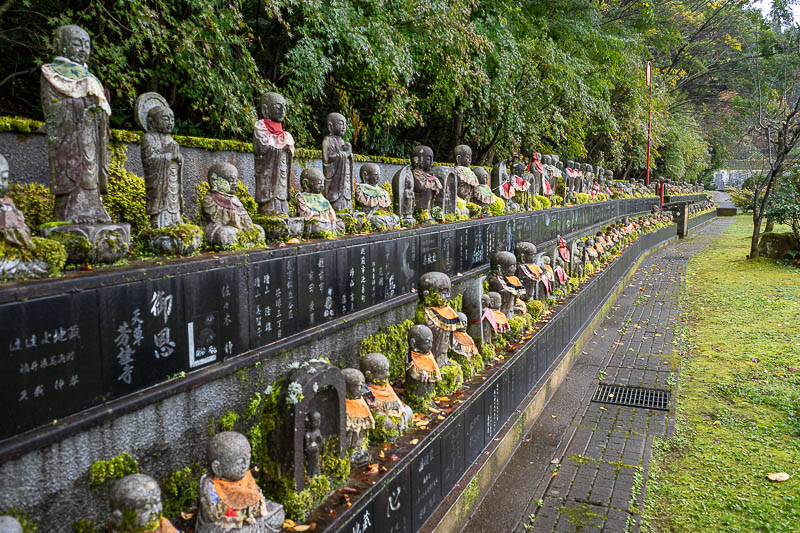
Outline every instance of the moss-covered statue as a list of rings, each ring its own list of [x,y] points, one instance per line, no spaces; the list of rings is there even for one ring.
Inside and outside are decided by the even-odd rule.
[[[408,227],[414,226],[416,222],[414,215],[415,204],[416,202],[414,190],[414,179],[410,166],[404,166],[399,169],[392,178],[392,186],[393,206],[395,214],[399,217],[403,226]]]
[[[577,238],[570,243],[570,258],[569,271],[571,276],[581,279],[585,276],[584,265],[584,243],[581,239]]]
[[[195,533],[229,533],[233,530],[245,533],[277,533],[281,531],[285,516],[283,506],[265,498],[250,471],[251,447],[246,437],[238,432],[227,431],[219,433],[210,439],[208,446],[208,460],[210,473],[201,477],[199,491],[199,507]]]
[[[208,169],[208,181],[210,185],[210,191],[202,198],[202,215],[204,226],[203,230],[206,241],[215,248],[227,248],[239,244],[245,247],[256,245],[264,240],[264,230],[259,226],[254,225],[248,213],[239,199],[234,193],[239,175],[238,170],[233,164],[225,162],[216,162]]]
[[[256,192],[255,199],[258,204],[260,213],[269,216],[289,216],[288,202],[295,144],[291,134],[283,130],[282,123],[286,115],[286,101],[279,93],[269,92],[262,97],[258,107],[261,118],[254,124],[253,141],[254,163]]]
[[[380,425],[383,432],[390,435],[397,436],[404,431],[411,421],[413,414],[411,409],[400,400],[389,382],[390,368],[389,360],[382,353],[370,353],[361,358],[360,365],[366,380],[368,389],[365,398],[375,418],[376,425]]]
[[[507,316],[501,311],[502,299],[500,293],[490,291],[484,295],[484,306],[490,311],[491,317],[488,312],[485,317],[488,328],[483,332],[489,333],[493,340],[496,335],[505,333],[509,331],[510,327]],[[491,332],[487,330],[491,327]]]
[[[456,173],[458,182],[457,187],[458,196],[467,202],[472,202],[479,184],[477,177],[471,168],[472,149],[466,145],[459,145],[455,147],[453,152],[455,163],[454,169]]]
[[[518,242],[515,246],[515,253],[517,261],[516,271],[516,275],[522,284],[525,290],[525,294],[519,297],[526,301],[536,298],[536,289],[543,272],[539,266],[535,264],[535,259],[537,252],[536,246],[532,243],[528,242]]]
[[[132,474],[124,477],[115,483],[111,491],[110,500],[112,533],[137,533],[141,532],[158,533],[178,533],[177,529],[172,525],[170,521],[162,516],[161,491],[157,482],[149,476],[141,474]]]
[[[453,338],[452,351],[459,356],[470,359],[478,353],[478,348],[473,338],[467,333],[468,319],[466,314],[461,312],[456,312],[459,319],[459,328],[453,334]]]
[[[11,516],[3,515],[5,516],[0,516],[0,533],[24,533],[21,525],[17,519]]]
[[[360,182],[356,186],[356,201],[358,205],[358,209],[363,211],[373,227],[383,231],[394,229],[400,226],[400,218],[391,212],[392,208],[392,198],[388,191],[378,185],[380,178],[380,167],[374,163],[364,163],[359,170]],[[411,189],[413,199],[413,185]],[[413,213],[409,212],[413,220]]]
[[[11,279],[43,276],[57,271],[65,265],[66,253],[62,244],[55,241],[33,237],[25,221],[24,215],[15,205],[12,199],[6,195],[9,188],[9,169],[8,164],[4,156],[0,154],[0,279]]]
[[[419,301],[418,305],[422,307],[424,317],[417,318],[419,323],[421,318],[433,333],[433,342],[432,351],[437,363],[441,368],[449,364],[448,353],[452,345],[453,332],[460,328],[460,322],[456,313],[447,303],[450,298],[451,284],[449,276],[440,272],[429,272],[422,275],[418,282],[418,293]]]
[[[339,234],[344,233],[344,223],[338,219],[332,205],[322,193],[324,189],[325,179],[322,172],[315,168],[306,168],[301,174],[302,191],[295,196],[298,214],[305,222],[305,233],[310,236],[317,236],[329,234]]]
[[[515,161],[511,166],[511,171],[510,182],[515,190],[516,202],[523,211],[529,209],[530,203],[530,196],[529,192],[530,186],[533,176],[525,172],[525,164],[519,161]]]
[[[487,209],[489,205],[495,201],[495,197],[489,185],[489,173],[484,167],[475,167],[472,169],[478,180],[479,184],[476,188],[472,201],[484,209]]]
[[[515,195],[517,191],[513,184],[511,176],[508,170],[506,160],[502,160],[493,166],[490,178],[492,191],[504,201],[506,205],[506,212],[515,212],[519,210],[519,205],[516,201]]]
[[[351,145],[343,140],[347,125],[345,117],[339,113],[330,113],[326,119],[326,123],[329,135],[324,138],[322,144],[322,151],[325,182],[325,195],[332,205],[335,211],[339,211],[352,208],[352,194],[354,175],[353,154]]]
[[[410,394],[421,399],[434,393],[435,384],[442,380],[441,371],[431,351],[433,343],[433,335],[430,329],[424,325],[418,324],[411,327],[408,333],[409,351],[405,376],[406,380],[406,399]]]
[[[490,259],[492,274],[489,278],[489,290],[499,293],[502,299],[501,310],[509,320],[515,313],[524,312],[525,304],[518,305],[516,300],[526,294],[525,288],[520,280],[516,275],[517,265],[516,257],[512,253],[503,251],[493,253]]]
[[[433,165],[433,152],[430,147],[421,145],[414,148],[412,152],[411,165],[414,182],[415,203],[414,212],[418,213],[421,211],[429,212],[432,206],[433,197],[437,194],[442,191],[443,186],[439,179],[431,173]]]
[[[344,368],[342,372],[346,385],[346,431],[347,447],[350,452],[350,463],[354,466],[362,466],[370,462],[371,458],[366,446],[367,440],[367,432],[375,428],[375,421],[367,404],[363,397],[365,392],[365,377],[360,370],[352,368]]]

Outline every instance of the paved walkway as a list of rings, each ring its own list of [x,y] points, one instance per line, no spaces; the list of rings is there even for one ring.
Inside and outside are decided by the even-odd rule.
[[[532,531],[537,532],[618,532],[638,530],[639,516],[635,510],[642,503],[654,437],[670,434],[674,420],[674,394],[670,400],[671,412],[595,403],[590,401],[598,383],[672,390],[677,380],[681,318],[680,298],[687,262],[730,224],[730,219],[717,219],[693,236],[672,244],[644,261],[595,333],[594,339],[585,349],[528,434],[493,488],[473,514],[463,533]]]

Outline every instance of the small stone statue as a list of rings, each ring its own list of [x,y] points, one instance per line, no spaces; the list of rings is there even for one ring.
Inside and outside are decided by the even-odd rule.
[[[518,161],[511,164],[511,175],[510,180],[516,192],[516,194],[521,209],[527,209],[529,206],[529,196],[528,192],[530,188],[530,184],[528,178],[529,174],[525,173],[525,167],[524,163]]]
[[[536,246],[532,243],[528,242],[518,242],[515,247],[515,253],[517,260],[516,275],[525,289],[525,294],[520,297],[526,301],[536,298],[536,289],[542,275],[542,271],[540,267],[534,263],[537,252]]]
[[[331,203],[335,211],[339,211],[352,208],[352,191],[354,174],[353,155],[350,143],[344,142],[342,137],[345,133],[347,124],[345,117],[339,113],[330,113],[327,117],[326,122],[329,133],[323,140],[322,146],[323,164],[325,179],[325,195]]]
[[[0,516],[0,533],[24,533],[21,525],[17,520],[17,519],[11,516],[3,515],[5,516]]]
[[[282,122],[286,113],[286,101],[279,93],[269,92],[262,97],[259,104],[259,111],[262,118],[254,124],[254,161],[256,192],[255,199],[259,206],[259,213],[270,216],[289,216],[288,202],[294,150],[294,140],[291,134],[283,130]]]
[[[376,163],[364,163],[359,170],[360,182],[356,186],[356,200],[360,208],[366,211],[365,215],[373,226],[381,230],[391,230],[400,226],[400,218],[396,215],[386,212],[379,214],[375,211],[390,211],[392,207],[392,199],[388,191],[378,185],[380,178],[380,169]],[[410,189],[413,206],[413,184]]]
[[[150,218],[152,226],[158,228],[175,226],[183,222],[181,216],[183,201],[182,189],[183,183],[183,160],[178,143],[172,138],[171,134],[174,124],[174,116],[166,101],[156,93],[145,93],[137,98],[135,107],[137,118],[145,132],[140,141],[141,153],[147,197],[146,210]]]
[[[451,284],[450,279],[446,274],[439,272],[428,272],[420,277],[418,284],[418,295],[427,320],[427,325],[433,333],[433,346],[432,351],[440,368],[449,364],[448,353],[452,344],[452,333],[460,327],[460,323],[455,311],[447,303],[450,298]],[[432,305],[431,299],[438,299],[438,305]]]
[[[537,299],[546,302],[547,298],[551,295],[554,289],[553,284],[553,280],[552,269],[549,264],[549,259],[545,252],[537,254],[535,263],[542,272],[542,274],[539,279],[539,283],[537,286]],[[548,272],[548,267],[551,270]]]
[[[570,248],[570,274],[581,279],[584,277],[584,267],[583,262],[584,256],[583,245],[583,241],[579,239],[576,239],[572,241]]]
[[[306,427],[309,428],[306,432],[304,438],[305,471],[307,477],[312,478],[319,475],[321,469],[320,460],[322,452],[323,443],[322,434],[320,430],[321,420],[320,412],[314,411],[307,415],[306,420]]]
[[[516,309],[520,309],[517,305],[517,299],[526,294],[525,288],[522,283],[516,275],[517,265],[516,257],[512,253],[503,251],[493,253],[490,259],[491,269],[494,273],[489,279],[489,286],[490,290],[496,292],[502,296],[502,304],[500,309],[509,319],[513,317]],[[524,310],[524,303],[522,307]]]
[[[208,179],[211,189],[202,199],[202,216],[204,224],[204,237],[213,247],[227,247],[236,243],[240,231],[258,229],[263,240],[264,230],[259,226],[255,226],[240,200],[233,192],[236,186],[239,175],[238,170],[234,165],[226,162],[216,162],[208,169]]]
[[[396,172],[392,180],[392,184],[394,211],[399,217],[403,226],[410,227],[416,225],[414,214],[416,199],[414,190],[415,186],[415,181],[413,175],[409,166],[405,166]]]
[[[47,143],[50,168],[50,190],[55,196],[55,216],[57,220],[76,223],[111,223],[110,218],[102,203],[100,195],[108,191],[108,160],[109,118],[111,110],[101,83],[87,68],[91,47],[90,37],[84,29],[74,25],[65,25],[55,29],[54,46],[57,55],[52,63],[42,65],[41,96],[47,131]]]
[[[149,476],[141,474],[132,474],[124,477],[115,483],[110,494],[112,533],[133,533],[138,532],[161,533],[178,533],[177,529],[172,525],[170,521],[162,516],[161,491],[157,482]]]
[[[468,202],[473,201],[475,191],[479,184],[478,178],[470,167],[471,163],[472,151],[470,147],[466,145],[457,145],[454,149],[455,170],[458,182],[458,196]]]
[[[468,319],[465,313],[457,312],[457,315],[459,319],[459,329],[453,333],[453,340],[452,351],[468,359],[470,359],[478,353],[478,348],[473,338],[467,333]]]
[[[484,296],[487,296],[486,303],[486,307],[491,311],[493,319],[490,324],[495,334],[501,334],[509,331],[510,329],[507,316],[501,311],[502,297],[498,292],[490,291]]]
[[[371,353],[364,356],[361,360],[361,369],[367,382],[369,393],[365,395],[367,403],[374,412],[385,415],[384,428],[388,430],[403,431],[411,421],[413,413],[407,405],[403,404],[393,389],[389,382],[390,365],[388,359],[381,353]]]
[[[425,210],[429,211],[431,208],[433,197],[441,191],[443,187],[439,179],[431,173],[433,164],[433,152],[430,147],[421,145],[414,148],[412,154],[412,173],[414,180],[415,203],[414,212]]]
[[[245,533],[279,533],[282,529],[284,518],[284,510],[282,505],[265,499],[250,471],[251,448],[246,436],[232,431],[217,433],[208,443],[208,458],[211,474],[203,475],[200,482],[196,533],[229,533],[231,529]]]
[[[513,185],[511,177],[507,170],[506,161],[503,160],[493,166],[491,174],[491,190],[506,203],[506,211],[518,211],[518,205],[512,199],[516,195],[516,190]]]
[[[553,275],[556,288],[563,288],[566,284],[568,277],[566,272],[567,264],[559,253],[560,248],[558,248],[552,251],[551,265],[555,265],[553,268]]]
[[[495,197],[489,185],[489,175],[485,168],[481,167],[476,167],[472,169],[478,180],[479,184],[474,191],[473,202],[479,205],[484,209],[494,202]]]
[[[325,180],[321,170],[313,168],[305,168],[301,174],[302,191],[295,196],[298,214],[306,223],[306,233],[310,235],[316,235],[323,232],[334,233],[343,233],[345,228],[343,222],[338,219],[331,204],[322,193]]]
[[[411,327],[408,334],[409,350],[406,373],[406,390],[419,397],[423,397],[433,393],[435,384],[442,379],[440,369],[431,351],[433,344],[433,334],[430,328],[424,325],[418,324]]]
[[[364,445],[365,441],[365,432],[375,428],[375,421],[366,402],[363,397],[365,389],[365,377],[360,370],[352,368],[346,368],[342,370],[346,385],[346,429],[347,447],[351,450],[350,461],[352,466],[362,466],[370,462],[371,458],[369,453]]]
[[[6,242],[13,245],[30,249],[34,248],[31,238],[31,233],[25,221],[24,215],[21,211],[17,209],[12,199],[4,194],[8,193],[9,185],[9,167],[7,161],[4,156],[0,155],[0,195],[2,195],[0,202],[0,237]]]

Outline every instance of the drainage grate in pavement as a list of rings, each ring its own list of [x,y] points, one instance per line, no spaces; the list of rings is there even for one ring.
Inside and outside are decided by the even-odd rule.
[[[594,394],[592,401],[594,402],[659,410],[669,411],[669,399],[670,395],[669,391],[662,390],[628,387],[600,384]]]

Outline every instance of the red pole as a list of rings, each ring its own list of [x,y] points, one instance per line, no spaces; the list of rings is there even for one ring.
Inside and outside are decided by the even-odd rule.
[[[646,180],[646,186],[649,186],[650,180],[650,163],[651,141],[651,121],[652,99],[652,90],[651,67],[650,61],[647,64],[647,84],[649,88],[648,115],[648,134],[647,157]]]

